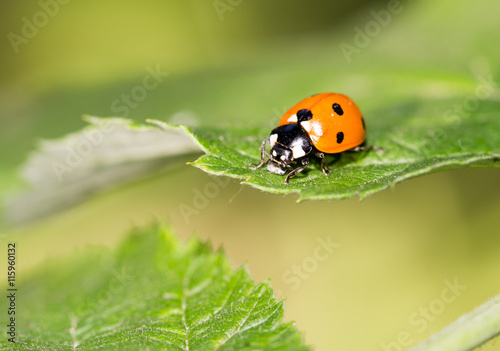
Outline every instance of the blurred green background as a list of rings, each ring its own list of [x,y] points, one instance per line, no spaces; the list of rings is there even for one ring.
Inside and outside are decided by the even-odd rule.
[[[364,112],[369,126],[370,118],[384,118],[376,112],[403,101],[430,105],[434,99],[450,99],[450,107],[474,94],[480,76],[492,76],[493,81],[500,82],[498,45],[500,3],[482,0],[476,2],[458,1],[302,1],[226,0],[152,1],[62,2],[47,1],[1,2],[0,125],[0,197],[5,198],[24,186],[17,170],[40,138],[56,138],[85,126],[80,115],[117,116],[141,120],[149,118],[186,123],[273,126],[283,111],[307,95],[323,91],[338,91],[352,96]],[[499,169],[471,169],[443,172],[412,180],[363,200],[295,203],[296,197],[266,194],[233,181],[221,185],[212,177],[183,163],[194,159],[194,155],[145,177],[101,193],[76,206],[33,223],[13,227],[2,222],[2,233],[19,242],[20,279],[29,279],[29,270],[47,258],[55,259],[91,244],[115,245],[131,227],[158,219],[169,221],[184,239],[194,233],[224,247],[235,266],[247,262],[256,282],[270,277],[279,297],[286,297],[286,319],[295,320],[307,343],[319,350],[399,350],[417,343],[500,291],[499,219],[500,209]],[[150,67],[169,74],[132,109],[117,111],[112,103],[142,82]],[[198,195],[214,185],[219,191],[187,219],[181,212],[183,205],[194,207]],[[323,262],[314,257],[320,238],[340,244]],[[455,279],[464,287],[451,303],[442,302],[441,292]],[[348,58],[342,53],[341,44],[356,45],[358,32],[373,34]],[[487,350],[500,350],[500,343],[487,345]],[[402,333],[409,333],[404,342],[398,340]],[[424,317],[422,307],[431,311]]]

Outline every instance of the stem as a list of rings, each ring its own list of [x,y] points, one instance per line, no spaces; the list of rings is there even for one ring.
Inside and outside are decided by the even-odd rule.
[[[468,314],[461,317],[456,321],[432,336],[415,347],[410,351],[463,351],[472,350],[477,347],[496,336],[500,334],[500,294],[496,297],[480,306]]]

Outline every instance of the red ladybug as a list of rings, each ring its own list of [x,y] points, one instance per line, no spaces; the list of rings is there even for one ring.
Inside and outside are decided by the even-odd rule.
[[[286,177],[285,184],[289,184],[289,180],[308,166],[310,152],[321,158],[321,169],[325,175],[330,174],[325,164],[325,153],[338,153],[348,150],[359,151],[368,149],[373,147],[361,145],[365,142],[365,123],[361,112],[355,103],[347,96],[335,93],[320,93],[304,99],[289,110],[282,116],[278,127],[273,129],[268,139],[264,140],[260,149],[261,153],[261,160],[259,164],[251,165],[254,170],[260,167],[265,163],[266,154],[269,158],[267,165],[267,170],[278,175],[284,175],[287,169],[292,169],[291,164],[301,161],[302,165],[290,171]],[[267,143],[272,147],[268,155],[265,149]]]

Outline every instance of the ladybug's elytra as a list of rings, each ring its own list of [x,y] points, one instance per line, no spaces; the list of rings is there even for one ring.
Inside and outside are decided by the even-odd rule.
[[[325,153],[339,153],[347,150],[358,151],[369,149],[373,147],[364,145],[366,132],[364,119],[361,112],[355,103],[347,96],[335,93],[320,93],[304,99],[289,110],[281,118],[278,127],[272,130],[270,136],[261,144],[261,160],[259,164],[251,165],[254,170],[265,164],[266,154],[268,157],[267,170],[278,175],[284,175],[287,169],[292,169],[291,164],[301,161],[302,165],[290,171],[285,180],[285,184],[289,184],[290,178],[303,171],[309,163],[309,154],[312,153],[321,159],[321,169],[325,175],[330,174],[325,164]],[[266,144],[270,144],[270,155],[265,151]]]

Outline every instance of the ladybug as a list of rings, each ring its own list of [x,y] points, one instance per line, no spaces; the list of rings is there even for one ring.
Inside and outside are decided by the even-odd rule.
[[[260,148],[261,154],[261,161],[257,164],[251,164],[252,169],[257,169],[265,163],[266,155],[268,155],[267,170],[278,175],[284,175],[290,168],[291,170],[286,177],[285,184],[289,184],[290,178],[303,171],[309,163],[309,155],[312,153],[321,159],[321,169],[325,175],[330,175],[325,163],[325,154],[337,154],[347,150],[358,151],[370,149],[374,147],[364,145],[366,133],[364,120],[361,112],[357,105],[347,96],[336,93],[320,93],[307,98],[301,101],[285,113],[280,119],[279,126],[271,131],[270,135],[262,144]],[[291,165],[296,163],[300,161],[302,165],[293,170]],[[269,155],[265,150],[267,143],[271,147]]]

